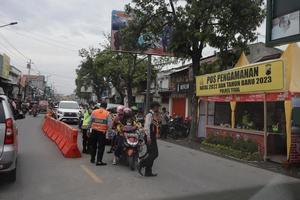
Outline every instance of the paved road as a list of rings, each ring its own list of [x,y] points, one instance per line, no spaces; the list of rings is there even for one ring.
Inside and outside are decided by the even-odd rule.
[[[89,157],[85,155],[79,159],[65,159],[53,143],[41,133],[42,116],[35,118],[30,117],[18,122],[20,131],[19,135],[20,153],[18,167],[17,182],[13,184],[0,183],[0,200],[97,200],[101,199],[110,200],[120,199],[124,200],[145,199],[176,199],[223,199],[234,200],[249,199],[253,200],[260,199],[285,200],[292,199],[300,199],[300,181],[296,179],[239,163],[165,142],[159,142],[160,156],[156,163],[154,170],[160,174],[156,178],[145,178],[140,176],[135,172],[131,172],[126,166],[109,166],[98,167],[89,163]],[[111,155],[106,155],[105,161],[111,162]]]

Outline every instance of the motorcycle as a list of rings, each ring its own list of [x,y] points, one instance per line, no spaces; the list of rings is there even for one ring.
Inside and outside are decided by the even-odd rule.
[[[34,107],[32,109],[32,113],[33,117],[36,117],[38,114],[38,109]]]
[[[123,130],[124,140],[124,149],[122,155],[122,159],[128,163],[129,167],[132,171],[135,170],[137,164],[140,158],[141,148],[144,143],[143,135],[142,135],[140,130],[130,125],[125,125],[122,130]]]
[[[183,138],[187,138],[189,134],[190,131],[191,119],[188,117],[184,119],[182,117],[178,116],[175,116],[177,117],[171,119],[168,124],[168,134],[171,138],[176,139]]]

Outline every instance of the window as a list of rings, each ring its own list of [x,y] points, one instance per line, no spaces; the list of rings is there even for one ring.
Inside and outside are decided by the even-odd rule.
[[[224,126],[227,127],[231,127],[231,112],[230,103],[228,102],[216,102],[215,105],[215,112],[214,125]]]
[[[262,131],[264,128],[264,115],[263,102],[238,102],[236,108],[236,118],[235,116],[236,122],[236,128],[239,128],[253,130],[257,130]]]
[[[4,109],[3,104],[3,100],[0,99],[0,123],[5,123],[5,118],[6,118]]]
[[[77,103],[75,102],[61,102],[59,106],[59,108],[66,109],[79,109],[79,107]]]
[[[293,109],[292,114],[292,118],[293,126],[300,127],[300,107],[296,107],[294,108]]]
[[[268,132],[279,133],[284,133],[285,131],[285,117],[284,106],[284,102],[267,102],[267,130]]]

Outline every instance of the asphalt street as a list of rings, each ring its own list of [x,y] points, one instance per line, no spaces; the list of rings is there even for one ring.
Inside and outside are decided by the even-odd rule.
[[[41,131],[43,116],[41,115],[36,118],[29,116],[25,120],[18,121],[19,131],[19,157],[16,183],[6,183],[0,178],[0,200],[96,200],[103,199],[107,200],[164,199],[205,199],[222,199],[235,200],[249,199],[253,200],[262,199],[283,200],[300,199],[300,180],[244,164],[180,146],[161,141],[159,143],[159,157],[154,166],[154,171],[158,173],[158,177],[150,178],[141,177],[137,172],[132,172],[125,166],[115,166],[111,165],[112,156],[106,153],[104,161],[110,163],[106,166],[96,166],[90,163],[87,154],[78,159],[65,159],[56,146]]]

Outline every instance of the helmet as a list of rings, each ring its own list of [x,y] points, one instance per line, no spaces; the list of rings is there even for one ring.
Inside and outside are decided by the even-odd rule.
[[[124,114],[129,117],[132,115],[132,110],[129,108],[124,108]]]
[[[135,106],[132,106],[131,109],[133,112],[137,112],[138,110],[139,109]]]
[[[117,107],[117,113],[119,114],[123,114],[124,113],[124,109],[125,107],[121,105]]]

